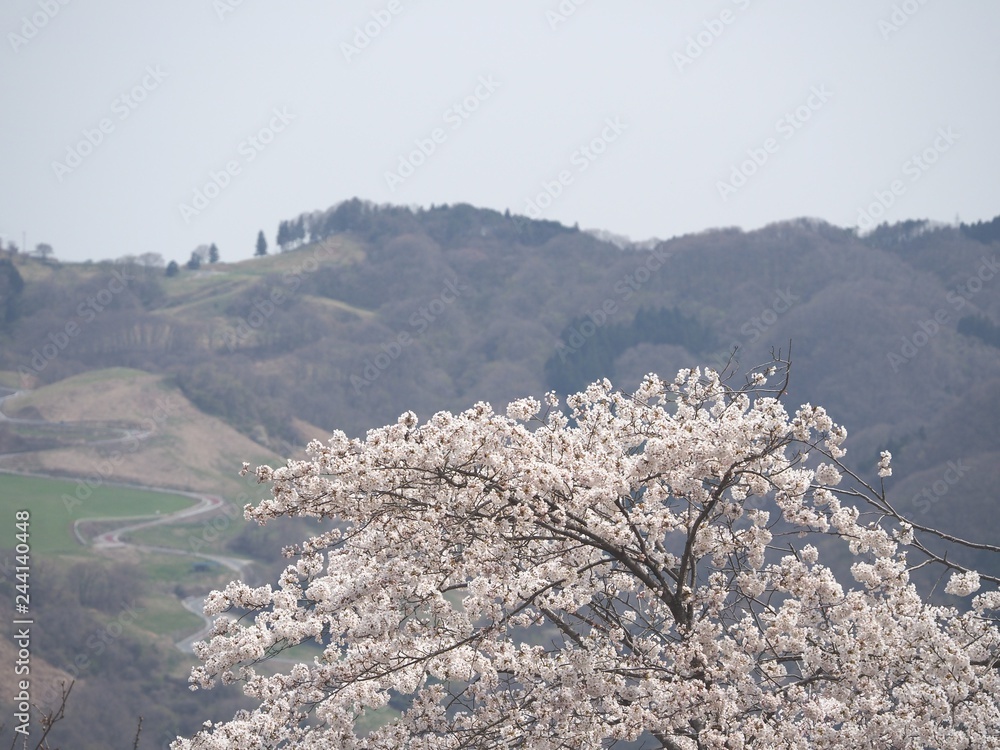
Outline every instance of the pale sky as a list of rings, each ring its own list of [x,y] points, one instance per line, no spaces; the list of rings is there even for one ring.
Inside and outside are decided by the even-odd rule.
[[[0,238],[30,247],[47,241],[61,260],[103,259],[154,251],[182,263],[199,244],[216,242],[225,261],[250,257],[260,228],[273,246],[278,222],[356,196],[379,203],[421,205],[462,202],[606,230],[642,241],[732,225],[750,229],[802,215],[854,227],[874,202],[878,220],[976,221],[1000,214],[999,3],[992,0],[842,0],[835,2],[608,0],[378,0],[374,2],[189,0],[152,4],[121,0],[7,0],[0,14],[1,143]]]

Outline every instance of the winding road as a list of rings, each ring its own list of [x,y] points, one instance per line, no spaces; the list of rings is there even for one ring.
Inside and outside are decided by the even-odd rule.
[[[72,528],[74,536],[81,545],[90,545],[96,550],[105,550],[130,548],[140,552],[166,554],[197,558],[210,561],[230,569],[241,577],[253,561],[229,556],[197,552],[174,548],[137,544],[122,540],[123,535],[159,525],[188,522],[198,517],[216,515],[225,505],[225,501],[216,495],[179,491],[172,488],[105,482],[109,486],[117,486],[146,491],[186,496],[196,501],[194,505],[173,513],[126,517],[91,517],[74,521]],[[203,626],[199,631],[176,642],[177,649],[192,654],[194,643],[205,638],[210,630],[212,620],[203,614],[204,597],[189,597],[181,601],[185,608],[203,619]],[[118,437],[89,441],[88,445],[103,445],[147,439],[153,432],[122,428],[107,428],[120,433]],[[0,422],[38,426],[59,427],[63,424],[37,419],[9,418],[3,411],[4,402],[24,392],[13,391],[0,396]],[[118,523],[134,521],[88,539],[81,532],[81,524],[100,523]],[[41,473],[22,472],[0,467],[0,473],[16,474],[65,481],[67,477]],[[0,454],[0,459],[16,454]]]

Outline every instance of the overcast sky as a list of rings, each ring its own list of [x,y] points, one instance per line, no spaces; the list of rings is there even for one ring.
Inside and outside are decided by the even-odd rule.
[[[278,222],[356,196],[379,203],[418,205],[464,202],[647,239],[734,225],[748,229],[799,216],[818,217],[844,227],[865,224],[865,212],[878,220],[974,221],[1000,215],[999,3],[994,0],[840,0],[836,2],[599,0],[379,0],[375,2],[188,0],[151,4],[122,0],[7,0],[1,13],[0,86],[3,179],[0,183],[0,237],[30,247],[48,241],[62,260],[104,259],[152,251],[183,262],[199,244],[216,242],[225,261],[250,257],[260,228],[272,245]]]

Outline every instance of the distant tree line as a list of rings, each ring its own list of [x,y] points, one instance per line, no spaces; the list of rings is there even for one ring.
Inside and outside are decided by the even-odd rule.
[[[994,347],[1000,348],[1000,327],[992,322],[988,317],[979,315],[970,315],[960,319],[957,325],[957,331],[961,334],[977,338],[985,343]]]
[[[209,245],[201,245],[192,252],[190,258],[185,265],[190,270],[198,270],[204,262],[213,264],[218,262],[220,257],[219,251],[214,242]],[[176,263],[172,261],[167,268],[166,276],[175,276],[179,270]]]
[[[406,206],[380,205],[354,197],[340,203],[325,211],[301,215],[294,220],[282,221],[278,228],[278,245],[293,247],[307,237],[309,242],[319,242],[334,234],[351,233],[371,242],[408,233],[423,232],[443,247],[452,247],[471,238],[487,237],[507,242],[516,242],[524,246],[541,246],[557,235],[579,233],[578,227],[567,227],[555,221],[537,220],[464,204],[411,208]]]
[[[297,219],[288,221],[281,221],[277,232],[276,241],[277,246],[283,251],[295,248],[304,243],[306,238],[305,217],[301,214]]]
[[[24,288],[24,281],[13,262],[8,259],[0,259],[0,327],[10,324],[18,317],[20,301]]]
[[[887,249],[906,244],[912,241],[919,236],[942,226],[935,227],[926,219],[919,220],[907,220],[891,224],[885,221],[863,237],[863,241],[868,245]],[[1000,214],[988,222],[980,221],[973,224],[960,223],[958,228],[963,235],[984,244],[990,244],[1000,240]]]
[[[928,220],[907,220],[890,225],[887,221],[879,225],[863,238],[865,243],[871,246],[887,249],[908,243],[927,230]]]
[[[994,242],[1000,241],[1000,214],[988,222],[979,221],[974,224],[968,224],[962,223],[959,228],[965,235],[984,244],[990,244]]]
[[[641,307],[631,322],[620,324],[601,323],[592,316],[581,316],[573,319],[560,334],[561,344],[545,364],[546,386],[562,394],[573,393],[602,378],[615,376],[614,361],[628,349],[639,344],[670,344],[682,346],[693,352],[708,351],[713,345],[714,337],[710,330],[694,319],[686,316],[675,307],[650,309]]]

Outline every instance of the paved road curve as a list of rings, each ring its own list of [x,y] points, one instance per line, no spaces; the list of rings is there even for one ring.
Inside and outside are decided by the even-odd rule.
[[[173,548],[136,544],[123,540],[121,536],[158,525],[186,522],[201,516],[212,516],[224,507],[225,501],[219,496],[179,491],[171,488],[106,482],[110,486],[119,486],[153,492],[187,496],[196,501],[194,505],[173,513],[128,517],[94,517],[75,520],[72,527],[75,538],[83,545],[91,545],[97,550],[132,548],[138,551],[191,557],[214,562],[232,570],[241,578],[252,561],[235,557],[197,552]],[[191,654],[193,643],[204,638],[210,630],[212,620],[203,614],[204,597],[190,597],[182,601],[185,608],[202,618],[205,625],[196,633],[176,642],[178,649]],[[85,538],[81,531],[81,525],[86,523],[117,522],[135,521],[89,539]],[[22,391],[13,391],[0,396],[0,422],[19,424],[53,426],[57,424],[44,420],[9,418],[3,412],[4,401],[19,395]],[[151,433],[121,428],[114,428],[120,430],[120,437],[93,441],[94,445],[147,439]],[[68,477],[41,473],[17,472],[0,467],[0,472],[65,481]],[[1,458],[14,454],[0,454]]]

